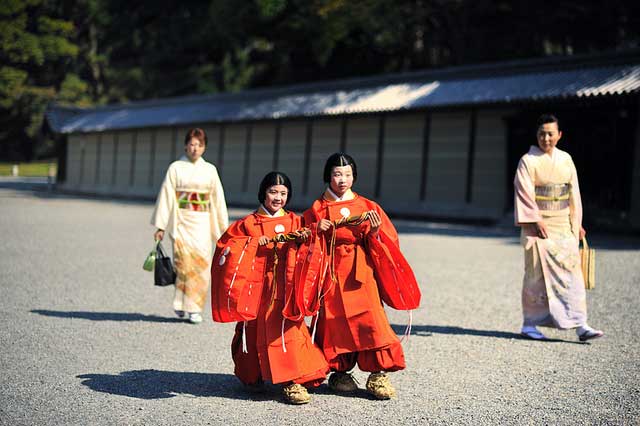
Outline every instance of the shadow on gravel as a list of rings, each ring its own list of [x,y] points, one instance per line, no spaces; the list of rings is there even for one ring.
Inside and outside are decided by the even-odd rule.
[[[461,225],[454,223],[435,223],[426,221],[421,223],[413,223],[407,224],[399,221],[394,223],[398,232],[402,234],[426,234],[440,236],[462,237],[483,238],[502,238],[517,241],[519,238],[519,233],[513,228],[501,228],[485,225]]]
[[[48,190],[48,187],[46,183],[46,179],[31,179],[33,180],[13,181],[0,181],[0,189],[8,189],[18,191],[34,191],[43,192]]]
[[[469,329],[460,327],[452,326],[420,325],[412,325],[411,331],[411,335],[424,336],[430,336],[433,334],[464,335],[501,338],[506,339],[514,339],[534,341],[525,337],[518,333],[490,330],[485,330]],[[585,344],[582,342],[558,339],[548,338],[540,343],[566,343]],[[392,328],[397,335],[401,336],[405,334],[406,326],[397,324],[391,324]]]
[[[151,370],[142,370],[126,371],[116,375],[102,374],[86,374],[76,376],[82,380],[81,384],[94,391],[143,399],[160,399],[169,398],[184,394],[192,395],[198,397],[218,397],[247,400],[262,399],[272,399],[273,395],[266,394],[249,394],[245,392],[237,378],[233,375],[228,374],[163,371],[149,369]]]
[[[411,335],[424,336],[429,336],[433,333],[439,334],[460,335],[466,335],[512,339],[518,339],[522,338],[521,334],[501,331],[468,329],[454,326],[419,325],[413,324],[411,330]],[[391,327],[398,335],[404,335],[406,327],[405,325],[392,324]]]
[[[354,398],[360,398],[370,400],[377,400],[374,396],[367,392],[364,388],[360,387],[352,392],[337,392],[331,389],[325,381],[325,383],[309,392],[313,394],[328,395],[333,397]]]
[[[587,236],[588,242],[591,248],[606,250],[640,250],[640,237],[633,235],[621,235],[601,233]],[[507,244],[514,245],[521,245],[519,237],[507,241]]]
[[[94,321],[130,321],[128,322],[138,321],[162,323],[184,323],[185,321],[178,318],[170,317],[163,317],[155,315],[148,315],[137,313],[94,312],[78,311],[63,311],[41,310],[31,310],[30,312],[49,317],[82,319]]]

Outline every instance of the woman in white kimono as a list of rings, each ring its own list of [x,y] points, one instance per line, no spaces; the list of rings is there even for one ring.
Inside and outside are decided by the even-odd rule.
[[[570,155],[555,147],[562,135],[557,118],[552,115],[544,115],[539,118],[537,136],[538,146],[531,146],[529,152],[522,157],[519,163],[514,181],[515,191],[515,222],[521,229],[521,242],[525,250],[525,272],[522,291],[523,325],[521,333],[525,337],[536,340],[546,340],[545,336],[536,327],[545,326],[561,329],[575,329],[580,341],[585,341],[603,336],[604,332],[588,327],[585,290],[579,255],[579,241],[586,233],[582,227],[582,205],[576,169]]]
[[[173,305],[176,314],[182,318],[187,316],[190,322],[196,324],[202,322],[202,313],[210,283],[210,268],[214,245],[228,226],[228,216],[223,189],[215,166],[202,159],[208,139],[203,129],[195,128],[188,131],[185,138],[185,155],[170,165],[158,196],[156,206],[151,219],[151,224],[157,228],[153,238],[161,241],[166,230],[171,237],[174,245],[174,262],[177,275]]]

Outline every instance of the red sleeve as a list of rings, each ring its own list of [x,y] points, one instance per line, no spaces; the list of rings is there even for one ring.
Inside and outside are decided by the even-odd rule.
[[[396,229],[390,219],[384,211],[378,205],[378,212],[381,216],[382,220],[381,230],[394,242],[396,246],[399,246],[399,238]]]
[[[292,230],[296,231],[303,227],[302,223],[303,223],[302,217],[292,212],[288,212],[292,217],[291,216],[292,224]]]
[[[322,217],[320,214],[321,209],[321,205],[319,201],[320,200],[316,200],[310,208],[306,210],[303,214],[303,225],[308,227],[314,223],[318,222]]]
[[[382,220],[382,223],[380,229],[383,232],[399,247],[399,239],[397,231],[394,226],[387,214],[384,211],[378,204],[368,199],[369,208],[378,212]]]
[[[227,241],[233,238],[238,237],[246,236],[250,235],[246,232],[245,223],[246,217],[231,224],[220,238],[219,241],[221,245],[225,245]]]

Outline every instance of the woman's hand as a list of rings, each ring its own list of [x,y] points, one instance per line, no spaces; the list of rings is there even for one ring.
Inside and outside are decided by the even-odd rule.
[[[539,221],[534,224],[536,229],[536,234],[539,238],[546,239],[548,238],[548,235],[546,227],[543,221]]]
[[[269,238],[263,235],[263,236],[260,237],[258,241],[259,246],[264,246],[268,244],[269,244],[270,240]]]
[[[377,235],[379,229],[382,223],[382,221],[380,216],[378,212],[374,210],[370,210],[369,213],[370,230],[369,234],[373,236]]]
[[[586,231],[581,225],[579,232],[579,239],[582,240],[586,235]]]
[[[333,226],[332,222],[327,219],[321,219],[318,223],[318,228],[321,232],[325,232],[327,231]]]
[[[164,230],[158,229],[154,234],[154,241],[162,241],[162,240],[164,236]]]
[[[301,231],[301,235],[297,236],[295,242],[296,240],[296,243],[300,244],[306,241],[311,235],[311,231],[307,229]]]

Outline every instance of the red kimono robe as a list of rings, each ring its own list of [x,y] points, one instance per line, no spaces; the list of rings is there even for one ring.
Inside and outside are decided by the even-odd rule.
[[[238,323],[232,343],[232,355],[235,365],[235,374],[244,384],[253,384],[262,380],[277,383],[293,382],[310,386],[316,386],[323,382],[328,371],[327,364],[320,349],[312,343],[307,325],[304,321],[294,322],[283,318],[286,247],[282,242],[277,244],[278,263],[276,269],[277,278],[274,289],[273,275],[275,255],[273,243],[258,248],[254,265],[255,270],[263,270],[264,282],[259,311],[256,320]],[[281,210],[273,216],[268,216],[261,207],[258,212],[249,215],[231,225],[222,238],[232,238],[236,236],[253,236],[257,238],[264,235],[270,238],[277,234],[290,232],[301,228],[301,218],[292,213]],[[246,333],[247,353],[243,351],[243,333]]]
[[[369,221],[356,226],[342,226],[337,229],[334,263],[337,280],[333,285],[327,284],[329,289],[325,295],[317,320],[316,338],[332,370],[343,372],[350,370],[357,364],[362,371],[376,372],[383,371],[397,371],[405,368],[404,354],[400,341],[390,326],[382,304],[371,260],[365,250],[365,239],[370,229]],[[324,218],[333,221],[345,216],[357,215],[370,210],[376,210],[382,218],[381,230],[385,231],[393,240],[397,241],[397,233],[389,218],[376,203],[352,192],[353,199],[332,202],[333,196],[327,191],[322,198],[315,201],[311,208],[304,213],[305,224],[315,223]],[[331,280],[331,275],[327,274],[327,280]]]

